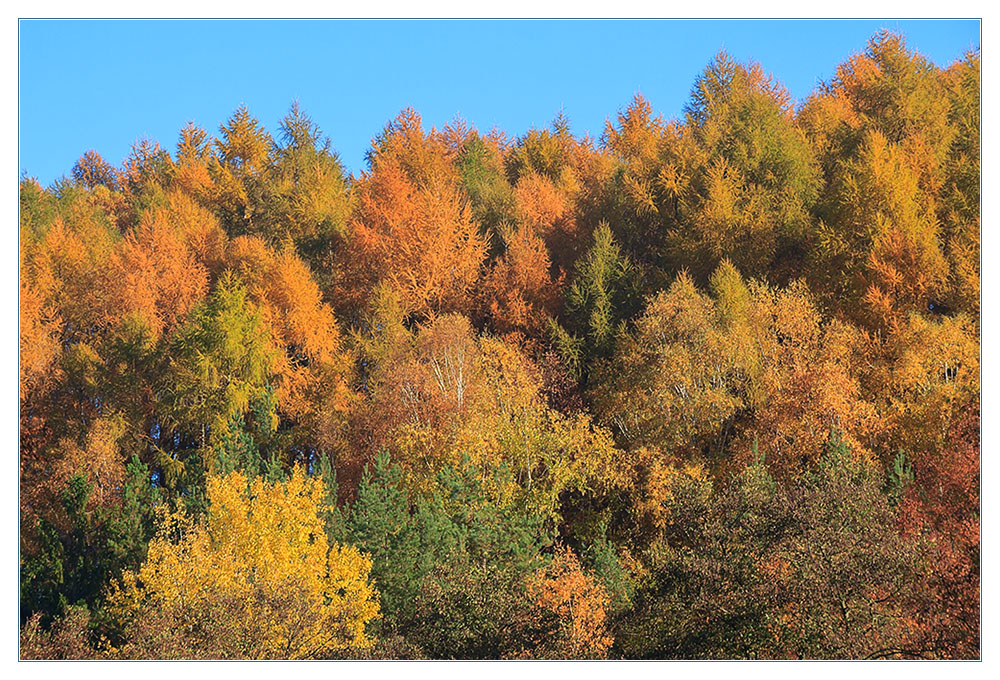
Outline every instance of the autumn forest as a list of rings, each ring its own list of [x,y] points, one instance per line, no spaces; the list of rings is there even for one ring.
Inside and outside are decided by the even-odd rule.
[[[679,119],[667,120],[640,93],[609,118],[599,139],[573,135],[569,112],[518,136],[475,129],[462,120],[428,131],[416,110],[404,110],[375,136],[359,176],[348,173],[321,129],[297,103],[271,131],[242,105],[214,133],[189,123],[169,147],[141,140],[119,167],[91,151],[48,189],[25,173],[20,180],[20,655],[29,659],[970,659],[980,654],[980,53],[940,68],[908,47],[903,36],[882,31],[799,103],[757,63],[740,63],[721,51],[697,78]]]

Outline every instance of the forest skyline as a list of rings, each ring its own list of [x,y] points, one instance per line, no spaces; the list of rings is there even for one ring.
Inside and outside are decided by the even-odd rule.
[[[599,138],[605,124],[639,92],[667,119],[683,116],[682,105],[697,74],[719,50],[739,61],[758,61],[801,105],[819,82],[832,78],[836,64],[863,50],[869,36],[883,28],[906,33],[910,46],[942,68],[980,44],[979,20],[877,20],[441,21],[287,21],[21,21],[20,170],[47,186],[66,173],[84,152],[93,148],[114,164],[124,161],[133,142],[146,138],[166,146],[187,121],[214,130],[242,103],[268,128],[277,124],[293,101],[298,101],[329,138],[347,171],[357,175],[365,169],[365,156],[371,137],[404,108],[419,110],[426,126],[442,128],[458,116],[484,133],[495,126],[512,134],[547,125],[562,110],[575,135]],[[109,58],[97,64],[72,57],[93,42],[108,46]],[[242,67],[219,69],[204,66],[227,63],[233,54],[241,55]],[[151,45],[177,45],[164,60]],[[125,92],[118,83],[151,83]]]

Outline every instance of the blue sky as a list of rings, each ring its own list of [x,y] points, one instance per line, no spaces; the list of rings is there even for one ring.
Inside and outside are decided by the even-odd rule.
[[[562,107],[576,133],[600,137],[604,124],[640,90],[667,119],[679,115],[696,77],[720,48],[741,60],[757,60],[801,101],[848,56],[863,49],[869,37],[883,26],[903,32],[910,46],[943,67],[980,43],[979,21],[414,21],[273,21],[24,21],[20,22],[19,167],[46,185],[65,173],[91,147],[115,165],[126,156],[133,141],[148,136],[173,152],[178,132],[190,119],[213,133],[241,102],[272,132],[296,98],[327,136],[350,172],[360,173],[370,141],[404,106],[420,111],[426,127],[441,127],[459,115],[482,131],[497,126],[514,136],[549,123]]]

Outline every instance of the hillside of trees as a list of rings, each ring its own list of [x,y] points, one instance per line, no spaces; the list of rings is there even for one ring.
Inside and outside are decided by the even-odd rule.
[[[980,642],[980,51],[941,69],[907,47],[901,35],[881,33],[799,104],[761,68],[719,54],[695,81],[681,119],[666,120],[639,94],[608,121],[600,139],[575,137],[566,116],[516,137],[456,122],[428,132],[416,111],[404,110],[374,138],[361,176],[348,175],[327,138],[298,105],[270,132],[242,106],[213,134],[189,123],[172,150],[144,140],[118,168],[91,151],[49,189],[24,174],[20,183],[20,653],[22,658],[186,659],[630,659],[979,658]]]

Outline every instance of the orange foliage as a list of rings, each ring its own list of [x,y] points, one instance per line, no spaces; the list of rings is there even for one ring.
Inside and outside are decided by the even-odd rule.
[[[481,264],[485,256],[485,245],[466,205],[455,188],[440,182],[424,187],[414,183],[404,167],[393,159],[380,157],[371,173],[361,180],[358,189],[358,206],[349,227],[350,239],[348,246],[347,269],[343,277],[343,292],[350,302],[359,305],[377,282],[385,282],[396,292],[407,311],[419,316],[468,309],[469,293],[479,278]]]
[[[177,157],[173,167],[173,183],[181,192],[203,200],[208,199],[214,195],[215,187],[210,170],[210,159],[207,134],[204,130],[189,122],[180,133],[177,148]]]
[[[398,165],[413,184],[421,188],[428,188],[444,184],[455,184],[458,179],[454,164],[457,142],[466,134],[459,129],[447,128],[443,134],[433,130],[429,135],[423,132],[421,116],[411,108],[406,108],[389,124],[374,143],[371,153],[373,169],[383,162],[390,161]]]
[[[32,397],[44,391],[44,387],[53,377],[53,364],[61,351],[60,340],[62,322],[50,299],[54,292],[52,288],[54,284],[50,272],[39,272],[25,266],[25,255],[26,243],[24,239],[20,249],[21,271],[19,286],[20,299],[19,314],[19,347],[20,351],[19,374],[19,388],[21,403],[29,402]]]
[[[167,198],[167,220],[181,233],[189,251],[200,265],[213,279],[220,274],[224,265],[228,238],[215,215],[192,198],[189,194],[182,191],[171,191]]]
[[[164,212],[146,213],[134,232],[127,235],[120,249],[110,258],[108,279],[113,322],[132,314],[139,315],[146,323],[156,337],[171,331],[208,291],[208,274],[187,247],[177,229],[168,223],[168,217]]]
[[[105,226],[88,219],[74,220],[72,227],[58,217],[42,238],[34,258],[37,267],[53,279],[53,309],[63,319],[67,333],[76,338],[89,336],[93,331],[107,322],[109,309],[114,302],[106,282],[111,256],[116,247],[117,235]]]
[[[240,236],[230,242],[226,256],[226,266],[235,271],[246,284],[250,296],[259,307],[262,320],[270,335],[283,351],[275,355],[274,371],[280,378],[276,395],[283,414],[317,428],[320,418],[345,411],[351,396],[343,377],[346,368],[339,328],[330,306],[325,303],[307,265],[291,250],[276,252],[257,236]]]
[[[539,606],[556,614],[560,622],[560,634],[557,640],[550,642],[543,651],[543,655],[559,658],[593,659],[605,657],[613,641],[607,627],[606,614],[609,598],[604,586],[583,571],[578,559],[568,547],[557,550],[550,565],[536,573],[528,582],[528,591]]]
[[[652,615],[664,654],[712,649],[718,615],[654,613],[659,563],[691,566],[697,579],[670,572],[670,587],[688,588],[697,603],[730,602],[731,593],[795,593],[801,564],[776,553],[728,554],[755,545],[739,534],[774,516],[823,475],[872,471],[871,493],[901,525],[879,520],[879,545],[865,553],[924,551],[928,578],[920,605],[873,586],[897,622],[871,624],[873,640],[897,624],[923,635],[928,654],[978,656],[980,600],[980,184],[979,52],[944,71],[907,49],[902,37],[881,32],[796,111],[787,90],[755,63],[740,65],[723,53],[699,76],[682,120],[666,122],[640,94],[606,124],[600,143],[572,136],[566,116],[514,139],[497,130],[481,136],[462,119],[428,133],[416,111],[406,108],[372,142],[366,173],[348,178],[326,139],[296,105],[281,126],[287,139],[279,144],[242,105],[213,138],[191,122],[181,131],[174,158],[153,141],[138,141],[120,169],[89,150],[53,189],[21,181],[19,320],[21,548],[38,583],[90,559],[34,530],[39,517],[68,533],[64,492],[81,477],[90,489],[86,511],[114,519],[125,494],[126,459],[135,452],[171,502],[210,505],[201,521],[175,514],[111,600],[131,640],[114,653],[268,657],[329,655],[372,644],[365,627],[378,612],[367,556],[325,541],[335,522],[323,484],[295,469],[286,482],[274,482],[290,460],[331,462],[342,495],[351,498],[365,464],[382,448],[392,456],[394,489],[409,500],[438,498],[453,471],[476,475],[486,499],[554,531],[516,578],[538,619],[533,654],[557,658],[606,658],[613,646],[627,654],[628,617]],[[806,607],[824,589],[761,614],[760,629],[775,642],[753,653],[800,653],[786,642],[821,618],[849,627],[848,612]],[[53,611],[34,616],[29,602],[23,638],[33,656],[46,647],[80,656],[88,622],[79,610],[46,633]],[[745,558],[767,589],[719,581],[696,551],[700,531],[723,563]],[[748,488],[761,497],[760,517],[710,527]],[[90,574],[80,601],[103,607],[107,576]],[[268,479],[210,475],[215,461],[265,471]],[[591,574],[569,548],[555,547],[563,538],[588,551]],[[402,619],[386,633],[409,645]],[[420,591],[433,592],[439,571],[429,570]],[[761,489],[732,481],[750,469]]]
[[[538,236],[544,239],[550,253],[557,257],[559,263],[565,269],[569,264],[575,251],[574,245],[584,238],[581,234],[573,208],[571,190],[565,187],[559,187],[547,176],[534,172],[530,172],[520,178],[514,190],[517,209],[518,222]]]
[[[519,330],[533,337],[539,337],[546,327],[546,319],[554,313],[562,281],[553,281],[550,274],[550,261],[544,241],[532,230],[522,226],[506,236],[506,251],[486,274],[481,293],[483,304],[495,330],[501,334]]]

